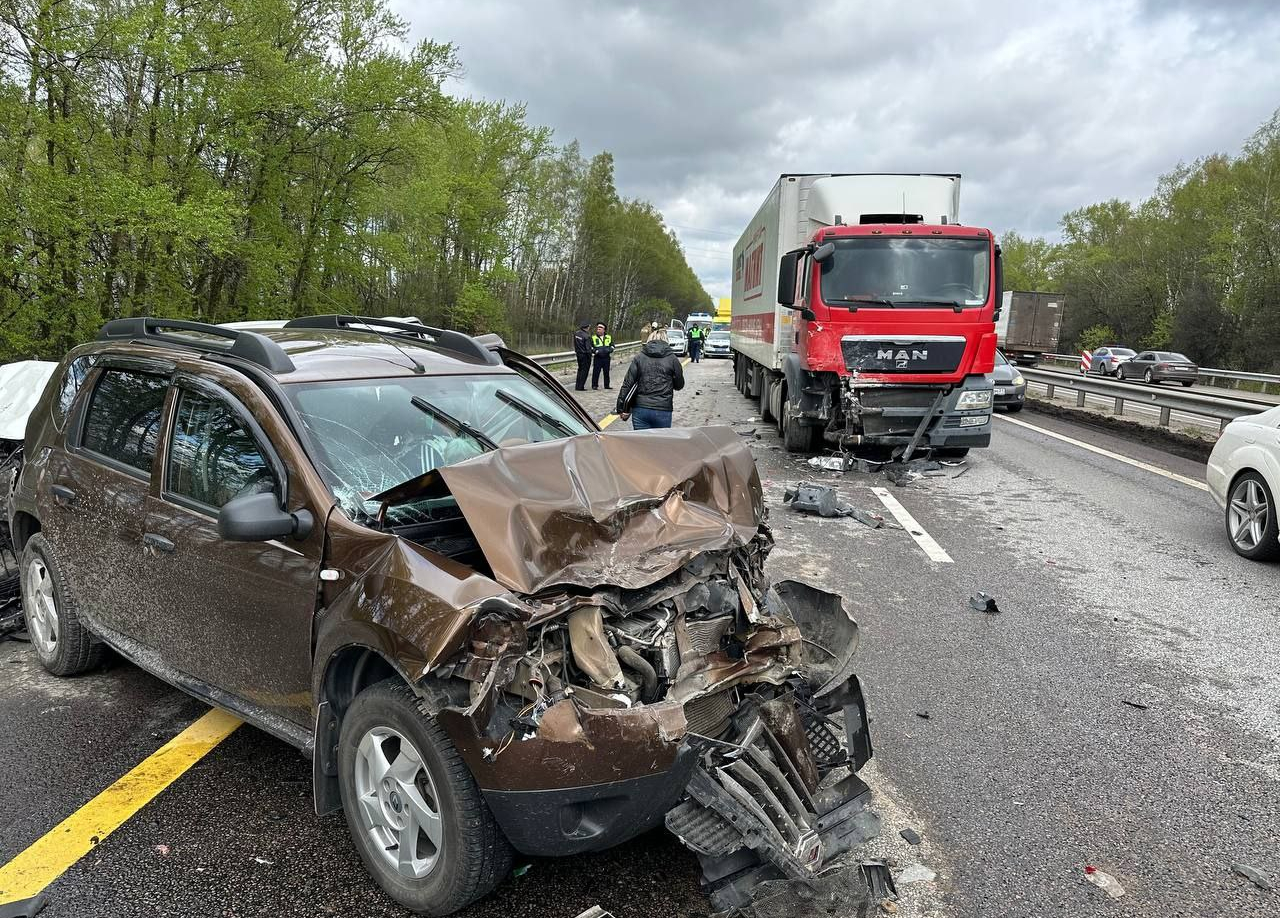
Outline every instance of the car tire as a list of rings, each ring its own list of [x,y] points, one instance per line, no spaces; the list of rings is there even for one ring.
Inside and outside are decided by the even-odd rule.
[[[783,418],[780,423],[785,450],[790,453],[805,453],[812,452],[820,429],[815,427],[802,425],[793,414],[793,406],[789,398],[783,402]]]
[[[1016,413],[1022,411],[1025,403],[1017,402],[1019,403],[1012,403],[1006,406],[1008,413]]]
[[[1154,379],[1153,374],[1151,369],[1147,369],[1144,373],[1143,380],[1148,384],[1154,384]]]
[[[1280,539],[1278,535],[1277,511],[1271,491],[1263,477],[1255,471],[1247,471],[1238,476],[1231,484],[1224,516],[1228,538],[1237,554],[1255,561],[1268,561],[1280,558]],[[1260,525],[1254,525],[1245,520],[1246,514],[1254,514],[1254,520]],[[1256,512],[1261,504],[1261,513]],[[1247,523],[1247,529],[1240,528]]]
[[[28,540],[21,553],[20,570],[20,584],[25,622],[32,646],[43,667],[54,676],[73,676],[94,668],[101,660],[103,647],[81,621],[77,605],[50,544],[41,533],[35,533]]]
[[[355,698],[342,720],[338,752],[339,785],[348,828],[362,861],[384,891],[400,904],[416,912],[436,916],[448,915],[491,892],[510,872],[514,853],[484,800],[474,778],[449,737],[408,685],[395,677],[370,687]],[[429,833],[413,820],[417,814],[431,815],[432,797],[439,844],[427,839],[429,851],[423,851],[422,840]],[[415,846],[409,865],[398,866],[400,841],[412,832]],[[376,761],[391,763],[380,780]]]
[[[1191,388],[1195,382],[1193,381],[1184,380],[1185,381],[1180,381],[1184,388]]]

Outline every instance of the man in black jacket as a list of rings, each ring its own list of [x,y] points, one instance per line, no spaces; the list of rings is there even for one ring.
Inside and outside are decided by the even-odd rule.
[[[591,337],[588,331],[590,323],[582,322],[574,335],[574,349],[577,361],[577,371],[575,387],[577,391],[585,391],[586,383],[591,366],[593,351]]]
[[[664,329],[654,329],[641,351],[631,362],[620,390],[616,411],[621,420],[631,419],[633,430],[672,427],[673,391],[684,388],[684,377],[681,363],[671,350]]]

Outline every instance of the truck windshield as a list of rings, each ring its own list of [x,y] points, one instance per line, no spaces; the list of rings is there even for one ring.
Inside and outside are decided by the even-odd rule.
[[[989,277],[989,242],[983,238],[893,237],[857,237],[832,240],[836,251],[821,264],[820,297],[825,304],[839,307],[876,308],[977,307],[987,301]]]
[[[284,387],[312,441],[316,464],[342,509],[354,519],[374,515],[379,507],[366,498],[434,469],[478,456],[489,449],[542,441],[588,432],[582,421],[524,378],[511,373],[473,376],[428,376],[294,384]],[[394,524],[413,520],[415,507],[402,506],[389,509],[388,520]]]

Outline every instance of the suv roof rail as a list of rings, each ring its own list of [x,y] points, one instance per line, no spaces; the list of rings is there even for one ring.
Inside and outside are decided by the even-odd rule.
[[[133,317],[111,320],[104,324],[98,336],[100,340],[128,340],[173,345],[207,353],[239,358],[258,365],[275,374],[290,373],[296,368],[289,356],[276,342],[265,336],[249,330],[227,328],[207,323],[185,320],[148,317]],[[221,340],[216,342],[189,335],[167,334],[165,330],[189,331]]]
[[[497,365],[501,361],[482,342],[461,332],[437,328],[420,323],[369,317],[362,317],[338,314],[329,314],[294,318],[285,323],[285,328],[307,328],[360,331],[363,325],[376,333],[380,329],[386,329],[396,336],[424,339],[440,349],[479,360],[483,363]]]

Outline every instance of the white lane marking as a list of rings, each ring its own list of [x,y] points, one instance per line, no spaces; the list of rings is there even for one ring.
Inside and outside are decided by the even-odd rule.
[[[1006,415],[995,415],[1002,420],[1079,447],[1083,449],[1153,473],[1166,478],[1207,492],[1209,487],[1204,483],[1155,466],[1090,444]]]
[[[884,488],[871,488],[873,492],[897,521],[908,533],[931,560],[942,563],[953,563],[953,559],[914,518],[897,499]]]

